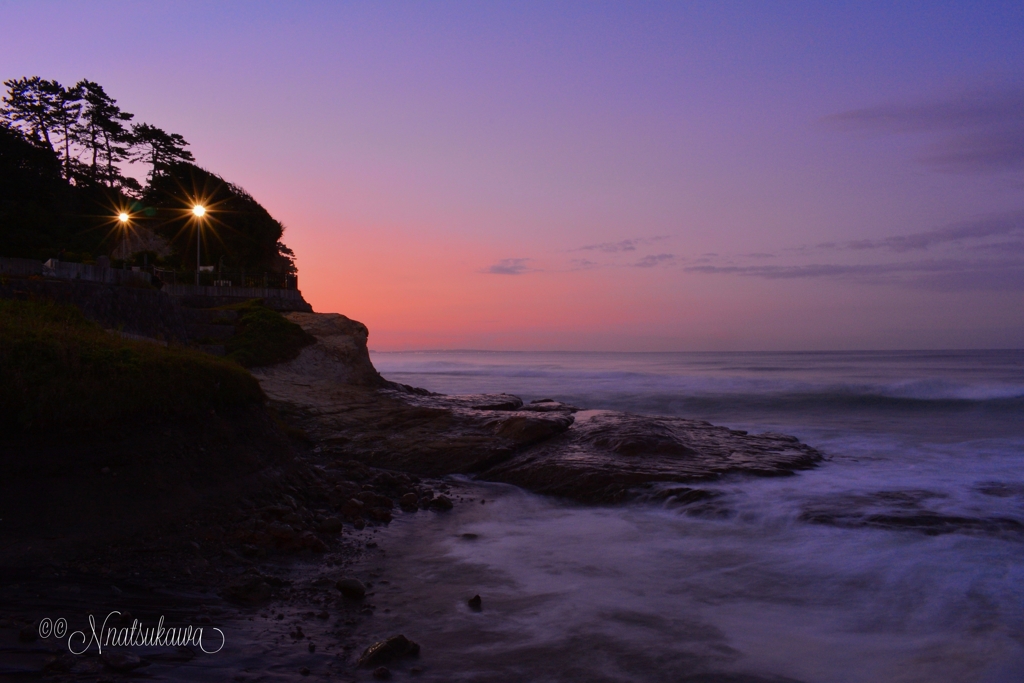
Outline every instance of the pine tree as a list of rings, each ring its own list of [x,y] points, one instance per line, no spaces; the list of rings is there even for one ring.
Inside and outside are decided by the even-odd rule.
[[[54,81],[47,81],[36,76],[4,81],[4,85],[8,87],[8,94],[4,99],[3,117],[10,127],[18,128],[31,140],[55,152],[50,133],[57,129],[56,112],[56,103],[59,95],[54,86],[61,87]]]
[[[149,175],[150,183],[155,176],[174,164],[194,161],[193,155],[188,151],[184,149],[188,144],[180,134],[170,134],[155,126],[145,123],[134,124],[132,129],[135,152],[130,160],[147,162],[152,166]]]
[[[133,138],[131,132],[125,125],[134,115],[123,111],[99,84],[83,79],[75,87],[81,94],[84,104],[81,118],[76,130],[76,140],[91,156],[89,167],[89,180],[94,183],[103,182],[112,187],[116,185],[123,187],[131,184],[121,173],[116,163],[130,159]]]

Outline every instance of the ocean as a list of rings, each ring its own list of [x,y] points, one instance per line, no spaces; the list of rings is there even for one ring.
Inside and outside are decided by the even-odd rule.
[[[722,493],[712,511],[639,503],[616,506],[586,506],[539,496],[505,485],[460,480],[461,504],[449,515],[399,517],[380,533],[388,557],[378,569],[391,577],[375,598],[393,611],[379,614],[378,626],[399,628],[423,646],[426,680],[473,681],[806,681],[863,683],[885,681],[1024,681],[1024,351],[712,353],[371,352],[375,367],[390,380],[449,394],[508,392],[528,400],[549,398],[589,408],[702,419],[737,429],[789,433],[823,452],[826,460],[812,470],[781,478],[730,477],[701,487]],[[471,611],[465,600],[479,593],[484,609]]]

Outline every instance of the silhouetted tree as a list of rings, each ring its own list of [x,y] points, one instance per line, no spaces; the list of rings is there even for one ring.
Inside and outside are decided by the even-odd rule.
[[[185,263],[195,263],[195,223],[189,212],[193,204],[201,201],[207,209],[203,232],[203,259],[208,263],[223,263],[226,268],[293,274],[293,254],[280,241],[285,227],[275,219],[245,190],[194,164],[184,162],[169,165],[153,178],[143,197],[144,202],[158,209],[162,226],[156,230],[167,238]],[[288,252],[282,253],[281,246]]]
[[[35,76],[4,81],[4,85],[8,88],[8,95],[3,98],[4,107],[3,116],[10,126],[19,129],[30,139],[55,151],[51,138],[51,132],[58,126],[55,114],[60,86],[54,81],[47,81]]]
[[[130,160],[147,162],[152,166],[148,176],[151,182],[154,176],[169,166],[183,162],[191,162],[195,160],[191,152],[184,149],[188,144],[180,134],[170,134],[155,126],[145,123],[140,123],[133,126],[134,153]]]
[[[122,186],[128,184],[115,163],[129,160],[132,138],[131,131],[124,125],[135,116],[123,111],[98,83],[82,79],[75,87],[81,92],[83,104],[81,119],[77,127],[77,141],[91,157],[89,168],[89,180],[94,183],[103,182],[109,187]],[[106,163],[100,164],[102,158]]]

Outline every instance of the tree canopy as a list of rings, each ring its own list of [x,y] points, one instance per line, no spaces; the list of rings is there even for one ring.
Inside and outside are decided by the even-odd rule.
[[[99,83],[84,79],[69,87],[35,76],[4,81],[7,91],[0,108],[0,255],[40,258],[74,255],[87,259],[111,252],[116,244],[113,217],[122,210],[131,213],[133,226],[163,237],[169,246],[168,265],[195,263],[195,221],[190,219],[190,207],[201,202],[209,210],[203,222],[203,260],[210,264],[253,272],[295,273],[294,253],[280,241],[285,228],[243,189],[196,165],[185,138],[145,122],[136,122]],[[146,166],[144,185],[131,173],[138,163]]]

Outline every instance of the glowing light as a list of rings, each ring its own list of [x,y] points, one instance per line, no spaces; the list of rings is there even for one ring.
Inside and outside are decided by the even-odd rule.
[[[205,207],[199,204],[193,206],[192,213],[197,217],[201,217],[205,215],[206,211]]]
[[[128,213],[122,212],[118,215],[118,220],[122,223],[126,223],[129,221],[130,217]]]

